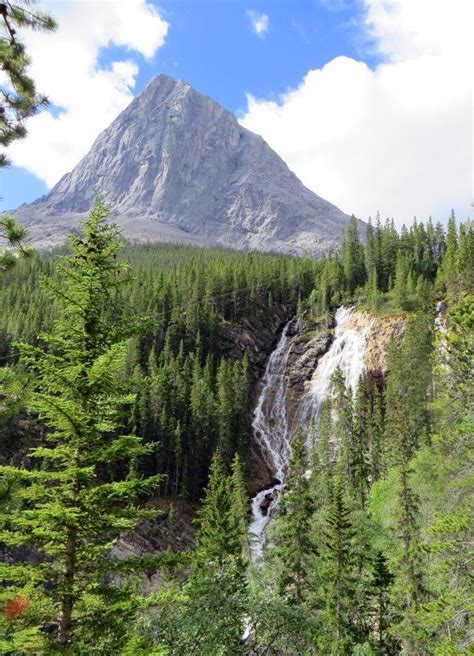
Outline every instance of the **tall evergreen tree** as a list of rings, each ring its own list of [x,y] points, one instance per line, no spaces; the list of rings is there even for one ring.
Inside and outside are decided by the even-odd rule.
[[[197,516],[196,550],[192,558],[191,576],[187,587],[189,599],[183,620],[188,625],[185,634],[191,629],[191,635],[186,638],[186,654],[191,647],[199,654],[218,653],[242,654],[244,649],[242,639],[246,592],[245,568],[246,560],[242,552],[245,536],[243,510],[243,494],[239,460],[234,461],[233,476],[227,476],[219,453],[216,450],[211,463],[209,480],[202,506]]]
[[[370,459],[371,482],[375,482],[381,478],[386,471],[386,450],[384,424],[384,415],[383,392],[382,388],[376,386],[373,395],[373,399],[369,423]]]
[[[353,459],[352,428],[352,414],[351,391],[346,384],[341,368],[337,367],[332,377],[333,393],[333,407],[336,413],[336,418],[334,432],[338,447],[339,453],[338,460],[347,481],[351,480],[351,464]]]
[[[121,407],[134,399],[126,395],[120,376],[129,328],[134,322],[126,318],[111,325],[107,319],[117,289],[128,280],[127,265],[116,260],[119,245],[117,228],[106,223],[107,209],[99,203],[82,226],[83,234],[70,237],[71,255],[64,257],[57,267],[58,279],[48,283],[49,293],[62,307],[52,333],[42,334],[39,346],[22,345],[23,361],[34,376],[34,390],[28,407],[38,412],[48,428],[45,443],[29,450],[30,468],[0,467],[0,475],[18,482],[15,498],[1,522],[0,541],[7,549],[34,548],[37,554],[36,565],[23,553],[11,565],[2,567],[3,599],[23,598],[30,608],[10,636],[13,652],[22,653],[26,647],[45,653],[56,650],[62,653],[82,653],[90,642],[107,651],[117,649],[123,640],[127,622],[137,610],[140,599],[125,583],[119,585],[110,578],[113,573],[134,572],[134,560],[126,561],[115,555],[112,549],[121,532],[133,529],[140,519],[156,514],[139,507],[138,501],[143,494],[148,494],[159,484],[161,477],[137,478],[130,464],[149,452],[136,436],[121,434]]]
[[[405,257],[401,250],[397,254],[395,272],[395,279],[393,293],[395,305],[402,310],[406,310],[408,306],[407,271]]]
[[[458,239],[456,221],[454,211],[452,211],[448,221],[446,237],[446,249],[442,269],[442,279],[445,286],[449,293],[455,293],[457,290],[458,281],[457,268],[458,244]]]
[[[380,307],[381,302],[382,298],[378,286],[378,277],[377,272],[375,268],[373,268],[370,273],[366,285],[366,291],[367,301],[369,308],[373,313],[377,313]]]
[[[383,553],[379,551],[376,555],[373,567],[372,589],[376,642],[379,654],[383,654],[394,653],[391,649],[391,640],[387,635],[387,629],[389,629],[393,614],[393,610],[391,607],[390,594],[394,578],[389,569],[387,560]]]
[[[231,496],[230,519],[231,526],[230,537],[236,538],[235,555],[237,556],[241,555],[247,562],[250,557],[250,544],[248,530],[250,508],[248,495],[245,482],[244,475],[239,455],[236,453],[232,462],[230,484]]]
[[[339,655],[352,653],[355,642],[352,616],[354,612],[353,603],[355,591],[355,559],[352,544],[354,533],[349,510],[345,500],[345,492],[343,478],[339,477],[335,485],[332,504],[326,520],[322,571],[321,576],[323,584],[325,606],[324,621],[325,631],[320,640],[321,653]]]
[[[366,498],[369,486],[369,475],[370,471],[369,462],[369,401],[362,375],[359,379],[354,402],[351,441],[351,460],[350,464],[351,480],[354,489],[358,497],[361,509],[365,508]]]
[[[293,603],[297,605],[302,604],[307,594],[309,583],[309,561],[314,549],[310,534],[310,522],[313,506],[307,474],[307,457],[305,441],[303,433],[300,429],[293,438],[288,474],[280,501],[278,517],[279,517],[275,551],[281,564],[280,587],[282,594]]]
[[[351,295],[357,287],[362,286],[365,282],[365,274],[364,251],[358,235],[358,227],[356,217],[352,216],[348,224],[342,247],[342,259],[347,290]]]
[[[328,399],[323,402],[321,409],[316,443],[312,445],[311,463],[312,465],[311,488],[314,493],[315,504],[320,507],[327,507],[331,502],[333,486],[334,466],[334,457],[333,448],[331,444],[332,432],[331,401]]]

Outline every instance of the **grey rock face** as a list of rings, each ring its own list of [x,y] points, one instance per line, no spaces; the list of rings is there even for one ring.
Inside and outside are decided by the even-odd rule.
[[[86,215],[98,194],[110,204],[112,218],[122,226],[127,237],[141,240],[172,241],[299,254],[306,252],[311,255],[336,246],[348,219],[344,213],[306,188],[262,138],[240,126],[235,116],[208,97],[201,94],[185,83],[161,74],[152,80],[144,90],[96,140],[89,152],[70,173],[66,174],[47,195],[29,205],[23,205],[13,213],[30,228],[34,241],[42,245],[58,244]]]

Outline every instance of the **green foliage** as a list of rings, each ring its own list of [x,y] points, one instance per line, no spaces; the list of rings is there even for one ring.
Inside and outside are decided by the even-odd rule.
[[[37,93],[34,82],[28,74],[30,61],[24,46],[19,37],[19,30],[26,28],[49,31],[54,30],[56,26],[55,22],[49,15],[39,11],[32,12],[29,7],[36,3],[26,0],[19,0],[14,5],[9,2],[0,4],[0,66],[6,76],[7,82],[6,88],[2,88],[2,97],[0,103],[0,146],[7,147],[16,139],[23,138],[26,134],[25,123],[26,119],[33,115],[41,108],[48,104],[47,98]],[[0,167],[6,166],[8,162],[3,152],[0,156]]]
[[[335,485],[332,503],[327,516],[324,533],[323,569],[321,575],[325,604],[324,616],[326,629],[325,635],[321,637],[320,646],[323,653],[332,654],[347,654],[351,652],[354,641],[354,627],[352,622],[353,606],[355,594],[355,555],[353,547],[354,532],[349,509],[345,500],[344,479],[339,478]]]
[[[86,644],[102,645],[106,654],[122,643],[126,630],[125,622],[137,612],[142,602],[135,585],[135,572],[140,565],[132,559],[122,559],[112,550],[120,534],[133,529],[140,519],[153,516],[154,512],[143,509],[137,502],[144,495],[149,495],[161,481],[160,475],[144,478],[135,476],[131,464],[150,450],[135,436],[122,433],[121,409],[133,400],[122,383],[120,375],[127,339],[135,322],[126,316],[110,324],[110,315],[117,301],[117,291],[128,279],[127,265],[116,260],[119,245],[116,228],[106,223],[107,209],[99,203],[83,226],[84,235],[71,237],[71,254],[57,263],[59,282],[47,282],[47,292],[58,301],[60,309],[51,333],[42,333],[38,346],[21,344],[22,361],[34,377],[33,389],[27,403],[29,410],[37,413],[47,428],[46,441],[29,449],[28,466],[3,465],[0,469],[2,479],[16,484],[15,493],[3,504],[0,525],[0,543],[15,555],[13,561],[2,565],[0,575],[3,585],[0,604],[11,603],[16,599],[25,599],[29,610],[13,623],[3,618],[3,640],[10,653],[33,649],[46,652],[85,653]],[[33,548],[36,557],[28,557]]]
[[[34,253],[32,248],[24,243],[24,241],[28,235],[27,229],[20,225],[14,217],[8,216],[0,217],[0,236],[7,241],[8,247],[0,249],[0,275],[1,275],[12,269],[20,258],[31,258]]]
[[[197,516],[196,549],[193,555],[189,580],[184,589],[186,593],[173,608],[163,613],[160,625],[154,628],[156,642],[166,645],[166,654],[196,653],[203,656],[207,654],[243,654],[244,613],[246,609],[247,591],[245,572],[248,557],[247,528],[248,503],[239,458],[234,457],[231,474],[227,475],[220,456],[216,450],[211,463],[208,483],[202,506]]]
[[[2,653],[91,653],[91,644],[97,653],[196,654],[340,655],[345,654],[462,654],[470,649],[472,609],[468,545],[472,543],[472,475],[474,332],[472,223],[456,226],[452,216],[446,237],[441,226],[417,224],[397,235],[392,222],[369,224],[364,245],[352,218],[341,250],[317,261],[169,245],[125,245],[122,252],[133,265],[135,278],[119,254],[116,230],[103,222],[104,210],[99,205],[83,236],[74,235],[69,256],[62,251],[19,263],[15,271],[4,273],[0,290],[0,358],[9,365],[2,370],[0,433],[2,452],[0,488],[2,554]],[[358,302],[379,313],[403,311],[406,318],[404,339],[388,348],[385,379],[360,380],[354,396],[339,369],[333,379],[333,391],[309,437],[297,432],[277,517],[269,530],[262,561],[254,565],[249,558],[247,475],[251,464],[251,413],[254,383],[266,356],[246,346],[245,331],[271,335],[286,318],[297,313],[310,323],[344,302]],[[137,586],[144,566],[156,567],[155,558],[119,559],[113,549],[119,534],[134,529],[139,518],[154,516],[146,502],[155,495],[168,497],[179,511],[204,496],[196,522],[196,549],[181,556],[173,571],[160,569],[159,590],[144,599]],[[433,331],[434,299],[442,298],[448,309],[444,332]],[[63,618],[71,606],[70,642],[60,641]],[[74,544],[73,580],[67,558],[69,544]],[[18,341],[24,342],[20,365]]]
[[[133,380],[133,390],[136,395],[132,414],[125,410],[130,431],[155,448],[140,464],[141,473],[163,472],[167,478],[160,491],[173,495],[176,500],[199,499],[206,483],[211,454],[218,447],[226,464],[230,463],[237,449],[245,468],[247,464],[251,437],[250,390],[265,354],[245,353],[240,350],[239,334],[246,322],[250,322],[256,331],[264,331],[295,311],[299,295],[304,299],[311,290],[320,265],[314,261],[271,255],[233,253],[218,250],[163,244],[153,245],[125,245],[121,253],[130,261],[136,275],[118,290],[115,313],[147,314],[156,320],[142,326],[137,336],[127,344],[123,374],[125,380]],[[55,252],[27,262],[20,262],[14,273],[5,273],[0,290],[0,356],[12,361],[16,359],[15,339],[37,344],[38,332],[50,331],[59,309],[57,300],[48,298],[38,281],[43,277],[59,280],[52,264],[59,255]],[[267,306],[269,295],[273,298],[271,308]]]
[[[310,520],[313,508],[313,503],[310,493],[310,486],[307,474],[307,456],[304,436],[301,430],[296,433],[293,440],[288,472],[279,506],[277,527],[274,533],[275,549],[275,556],[280,562],[280,590],[284,597],[294,604],[302,604],[308,593],[309,583],[309,565],[308,560],[315,549],[311,539]]]
[[[358,226],[356,218],[352,216],[349,221],[346,231],[342,247],[342,257],[343,267],[347,291],[351,294],[359,287],[364,284],[366,275],[364,261],[364,250],[362,245],[359,240],[358,233]]]
[[[395,229],[393,221],[387,220],[383,226],[378,216],[374,227],[370,218],[367,226],[365,244],[359,240],[357,221],[352,216],[345,233],[340,251],[323,258],[320,274],[317,279],[318,302],[313,305],[320,314],[342,302],[354,301],[363,302],[370,311],[376,314],[396,311],[427,310],[433,303],[433,295],[438,292],[454,295],[472,293],[474,276],[474,224],[469,220],[457,228],[455,217],[451,213],[446,236],[440,223],[433,227],[430,219],[426,225],[415,222],[408,230],[404,227],[399,235]]]

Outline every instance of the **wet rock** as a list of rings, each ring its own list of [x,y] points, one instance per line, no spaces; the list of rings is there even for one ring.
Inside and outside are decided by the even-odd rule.
[[[260,510],[265,517],[268,513],[270,507],[277,496],[277,494],[276,490],[272,490],[266,494],[265,495],[260,505]]]

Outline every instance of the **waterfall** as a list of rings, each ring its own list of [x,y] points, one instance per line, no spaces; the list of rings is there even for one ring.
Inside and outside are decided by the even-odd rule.
[[[263,378],[261,391],[255,408],[252,426],[255,439],[261,448],[265,459],[270,468],[274,473],[275,482],[272,487],[262,490],[252,500],[252,519],[249,529],[251,540],[251,554],[254,561],[260,559],[263,549],[265,528],[269,522],[282,486],[286,468],[290,454],[290,447],[286,406],[286,394],[288,383],[286,370],[289,352],[294,338],[288,338],[289,321],[284,328],[277,346],[269,358]]]
[[[286,396],[288,385],[287,364],[292,345],[297,336],[288,337],[289,324],[286,325],[276,348],[270,356],[262,381],[261,391],[255,408],[252,426],[255,440],[260,446],[267,462],[274,474],[275,480],[271,487],[260,492],[252,499],[252,518],[249,530],[252,545],[251,552],[253,561],[257,562],[261,557],[265,540],[265,530],[276,510],[279,494],[283,486],[291,451],[290,442],[298,427],[304,428],[309,436],[311,426],[317,426],[322,404],[331,392],[331,379],[337,367],[341,367],[346,383],[355,392],[360,375],[365,371],[364,359],[366,343],[373,321],[369,321],[364,328],[347,326],[355,310],[348,307],[341,307],[336,311],[334,339],[328,350],[321,358],[296,410],[294,418],[290,421],[286,404]]]

